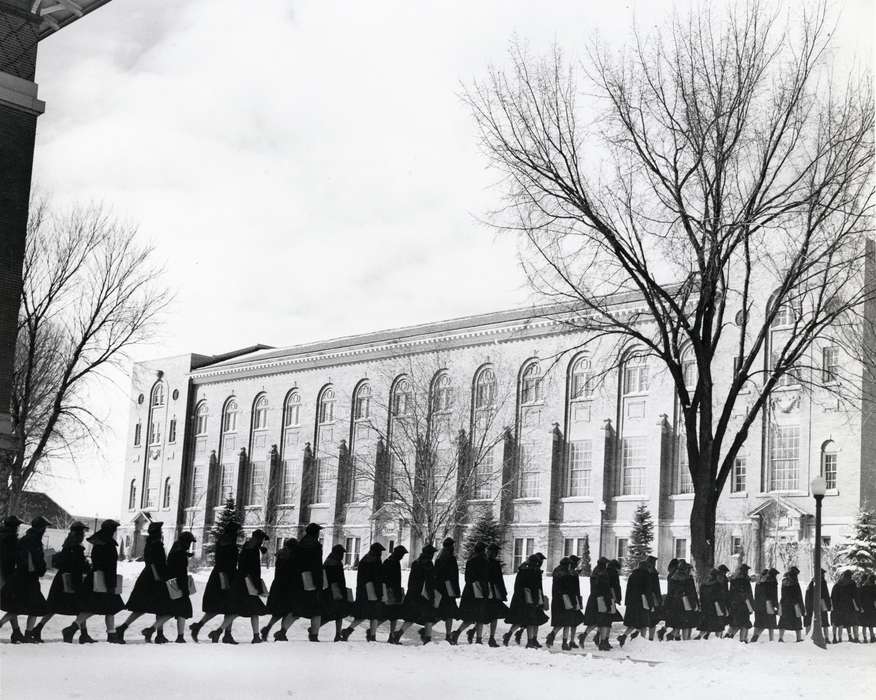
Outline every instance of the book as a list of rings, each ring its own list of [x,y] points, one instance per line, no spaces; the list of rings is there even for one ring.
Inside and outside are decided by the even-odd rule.
[[[822,599],[820,602],[821,602],[821,611],[826,613],[829,609],[826,601]]]
[[[447,592],[448,597],[453,598],[457,597],[458,595],[452,581],[446,579],[445,583],[445,587]]]
[[[378,601],[378,597],[374,583],[374,582],[369,581],[365,583],[366,595],[369,602],[374,602]]]
[[[403,596],[396,596],[394,591],[389,585],[384,583],[383,586],[383,597],[386,604],[391,605],[397,605],[402,603]]]
[[[609,611],[609,607],[604,597],[599,595],[597,598],[597,609],[599,613],[606,613]]]
[[[112,583],[112,589],[108,588],[105,572],[101,570],[94,571],[93,586],[93,591],[96,593],[110,593],[117,594],[122,590],[123,580],[121,575],[116,575],[115,579]]]
[[[196,592],[195,584],[192,575],[188,575],[185,590],[182,589],[175,578],[166,581],[166,585],[170,599],[172,600],[177,600],[187,595],[191,595]]]
[[[224,591],[230,589],[230,579],[229,575],[225,572],[219,572],[220,589]]]
[[[800,618],[804,617],[804,615],[801,607],[799,604],[795,604],[794,606],[795,614],[796,612],[796,617]]]
[[[689,612],[693,610],[693,607],[687,595],[683,595],[682,600],[684,611]]]
[[[644,594],[642,594],[641,597],[642,604],[642,608],[645,610],[651,610],[651,606],[647,596]]]
[[[36,572],[36,568],[33,561],[32,554],[31,552],[28,552],[28,572],[32,573]]]
[[[350,588],[346,588],[346,598],[348,603],[354,603],[355,601],[355,597],[352,589]]]
[[[766,610],[767,614],[772,615],[776,614],[776,609],[774,604],[772,601],[768,600],[766,602]]]
[[[421,590],[421,597],[427,600],[431,600],[433,598],[432,597],[429,592],[427,586],[424,582],[422,589]]]
[[[162,578],[159,574],[158,570],[155,564],[151,564],[151,570],[153,575],[153,579],[156,581],[162,581]]]
[[[476,599],[483,599],[484,597],[483,591],[481,586],[479,582],[476,581],[472,583],[472,588],[473,594]]]
[[[498,584],[492,584],[492,597],[498,600],[505,600],[501,590]]]
[[[439,608],[439,607],[441,603],[442,596],[440,592],[441,591],[435,590],[434,592],[434,596],[433,605],[435,609]]]
[[[715,612],[717,616],[721,617],[725,615],[723,609],[720,604],[716,600],[714,603]]]
[[[567,594],[563,594],[562,599],[563,605],[565,610],[572,610],[576,609],[576,602],[573,602],[571,596]]]
[[[302,583],[304,591],[312,592],[316,590],[314,582],[312,573],[308,571],[301,572]]]
[[[333,600],[340,601],[344,600],[344,594],[342,593],[340,585],[337,583],[331,583],[331,591]]]
[[[548,596],[540,596],[541,598],[541,606],[544,611],[548,611],[550,608],[550,602]]]
[[[245,578],[245,582],[248,595],[259,597],[267,595],[267,590],[264,582],[261,578],[257,582],[247,575]]]
[[[326,572],[323,569],[322,574],[322,589],[325,590],[329,588],[329,584]]]
[[[69,594],[75,593],[75,591],[72,574],[67,572],[61,574],[62,585],[64,593]]]
[[[530,605],[534,604],[534,601],[531,590],[525,587],[524,592],[524,599],[526,604]]]

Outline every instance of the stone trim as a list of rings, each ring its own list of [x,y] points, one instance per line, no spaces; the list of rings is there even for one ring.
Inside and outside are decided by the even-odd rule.
[[[38,88],[37,84],[4,72],[0,72],[0,104],[4,105],[13,109],[37,116],[43,113],[45,109],[45,103],[37,98]]]

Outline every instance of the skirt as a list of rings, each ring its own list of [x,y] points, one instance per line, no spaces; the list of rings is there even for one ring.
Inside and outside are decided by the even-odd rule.
[[[77,615],[83,611],[83,606],[84,600],[82,590],[82,581],[73,582],[73,592],[69,593],[65,592],[63,582],[63,572],[57,572],[51,584],[47,600],[48,612],[52,614],[69,615]]]
[[[772,630],[777,628],[777,619],[775,614],[771,614],[764,612],[755,612],[755,617],[754,626],[760,629]]]
[[[231,583],[231,577],[228,575],[227,588],[222,589],[223,577],[219,571],[214,568],[211,572],[204,590],[202,601],[202,609],[204,613],[211,614],[231,614],[233,605],[233,599]]]
[[[514,605],[513,602],[508,614],[504,621],[509,624],[523,626],[542,625],[550,620],[540,605],[530,604]]]
[[[47,602],[41,591],[39,577],[34,574],[27,574],[23,573],[13,575],[0,592],[0,606],[6,612],[23,615],[45,615],[48,611]]]
[[[292,598],[292,611],[295,616],[309,618],[322,615],[322,607],[321,592],[316,590],[312,591],[296,590]]]
[[[132,612],[157,614],[155,615],[167,614],[170,601],[164,581],[156,581],[150,567],[146,567],[140,573],[135,583],[126,605],[126,609]]]

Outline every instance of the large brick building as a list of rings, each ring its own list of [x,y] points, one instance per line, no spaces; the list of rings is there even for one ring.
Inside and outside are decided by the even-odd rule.
[[[657,523],[655,545],[661,561],[690,554],[689,518],[693,496],[684,450],[679,450],[678,416],[671,380],[632,346],[621,363],[597,350],[575,352],[586,336],[536,309],[495,313],[278,349],[256,346],[223,356],[188,355],[136,364],[122,501],[126,552],[137,552],[148,521],[155,518],[195,532],[201,544],[225,496],[239,500],[247,529],[267,528],[273,547],[311,520],[323,524],[325,542],[346,544],[350,563],[372,541],[405,544],[413,552],[420,544],[406,521],[385,505],[386,491],[355,483],[353,463],[374,465],[375,474],[386,468],[387,432],[362,430],[363,421],[386,426],[403,407],[393,395],[403,390],[411,358],[425,358],[434,371],[430,392],[453,391],[453,404],[472,417],[458,426],[463,435],[475,425],[475,413],[489,401],[502,432],[488,461],[499,465],[495,484],[476,489],[456,529],[458,536],[478,508],[490,507],[506,526],[505,560],[514,565],[529,552],[544,551],[551,562],[589,541],[592,555],[624,556],[636,507],[645,502]],[[811,478],[823,472],[829,488],[824,504],[824,539],[836,543],[848,532],[860,505],[876,502],[876,447],[871,412],[859,399],[852,408],[838,402],[834,392],[818,388],[806,391],[789,379],[770,399],[770,407],[752,430],[725,489],[718,511],[717,557],[724,562],[736,554],[755,566],[781,561],[790,548],[805,574],[814,535],[814,503],[808,491]],[[813,349],[811,373],[832,384],[840,367],[858,385],[864,369],[826,342]],[[637,309],[637,299],[618,298],[618,311]],[[495,385],[510,385],[510,400],[500,402]],[[734,364],[729,356],[719,369],[729,374]],[[771,332],[785,332],[783,315]],[[495,388],[482,391],[487,376]]]

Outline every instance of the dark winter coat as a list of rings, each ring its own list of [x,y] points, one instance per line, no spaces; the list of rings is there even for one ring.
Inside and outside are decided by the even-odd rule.
[[[489,583],[489,564],[484,553],[475,553],[466,563],[464,578],[465,583],[460,601],[458,618],[466,622],[484,623],[493,620],[490,599],[492,593]]]
[[[496,620],[505,619],[508,613],[507,598],[507,592],[504,579],[501,560],[493,559],[487,558],[487,576],[491,594],[488,601],[487,612],[486,616],[490,622]]]
[[[18,539],[16,531],[0,527],[0,610],[7,611],[10,603],[9,596],[10,590],[5,585],[12,577],[15,571],[17,556]]]
[[[509,624],[522,626],[541,625],[548,621],[548,617],[544,612],[542,605],[543,596],[542,583],[542,573],[540,568],[527,562],[520,566],[517,572],[514,584],[514,589],[508,614],[504,620]],[[527,595],[531,602],[527,602]]]
[[[610,565],[607,569],[609,577],[612,594],[612,600],[615,604],[613,613],[612,614],[612,621],[621,622],[623,618],[618,609],[617,606],[621,604],[623,599],[620,581],[620,574],[619,570]]]
[[[440,619],[435,606],[434,567],[431,557],[421,556],[412,563],[408,578],[408,586],[404,600],[403,613],[403,620],[419,624],[435,623]]]
[[[248,580],[257,592],[262,585],[261,572],[261,549],[251,538],[242,547],[239,555],[237,571],[232,582],[232,603],[231,612],[240,616],[249,617],[263,615],[268,613],[267,607],[258,594],[251,593],[247,584]]]
[[[780,610],[779,629],[797,631],[803,629],[803,620],[805,612],[805,605],[800,585],[797,577],[787,573],[782,580],[781,589]]]
[[[322,614],[323,588],[325,582],[323,574],[323,552],[322,547],[317,538],[311,535],[305,535],[299,541],[295,550],[294,563],[297,574],[298,580],[294,589],[293,607],[292,612],[299,617],[311,618]],[[309,591],[305,590],[304,582],[309,576],[315,590]]]
[[[347,600],[345,573],[342,560],[329,553],[323,565],[327,588],[322,591],[322,619],[323,623],[345,618],[353,614],[352,609],[352,603]]]
[[[661,587],[659,571],[648,569],[649,581],[649,591],[652,607],[651,621],[652,627],[658,621],[665,618],[665,607]]]
[[[727,597],[725,585],[722,580],[710,573],[706,577],[701,584],[699,593],[701,606],[701,614],[698,629],[703,632],[722,632],[726,626],[728,621],[727,608]]]
[[[137,579],[127,602],[126,607],[129,611],[143,613],[152,613],[158,615],[169,613],[169,599],[165,583],[167,576],[167,565],[165,548],[162,539],[158,537],[148,537],[144,547],[144,566]]]
[[[460,597],[459,574],[457,560],[451,549],[442,549],[435,562],[435,588],[441,595],[440,601],[437,611],[441,620],[453,619],[458,617],[458,606],[455,598]]]
[[[597,566],[593,571],[590,578],[590,591],[584,613],[584,623],[588,625],[596,625],[600,627],[609,626],[614,618],[612,607],[614,600],[614,593],[611,578],[608,568]]]
[[[695,583],[692,577],[676,570],[667,578],[667,593],[664,599],[666,625],[675,629],[693,628],[697,626],[700,615],[700,602]],[[686,610],[685,601],[690,609]]]
[[[17,541],[15,552],[16,559],[14,571],[6,583],[6,608],[7,612],[25,615],[45,615],[48,610],[46,600],[41,592],[40,579],[46,572],[45,557],[42,542],[43,531],[29,529],[23,537]]]
[[[576,586],[578,577],[568,566],[557,566],[552,573],[551,598],[551,618],[550,623],[552,627],[565,626],[574,626],[583,622],[584,617],[580,607],[580,602],[577,594],[578,586]]]
[[[124,603],[120,594],[122,590],[116,590],[116,584],[118,553],[118,544],[106,531],[99,531],[87,539],[92,544],[91,555],[91,571],[87,574],[83,588],[85,599],[83,606],[85,612],[103,615],[113,615],[124,609]],[[106,585],[106,593],[94,591],[94,584],[95,576],[99,571],[102,575]]]
[[[754,626],[759,629],[773,630],[777,625],[777,613],[779,609],[778,596],[778,583],[774,577],[762,576],[755,586],[754,595],[755,620]]]
[[[821,598],[823,603],[821,607],[821,623],[824,628],[829,625],[829,612],[831,609],[831,602],[829,590],[826,580],[822,577],[821,590]],[[805,595],[805,610],[806,612],[805,623],[808,628],[811,625],[814,611],[813,596],[814,598],[814,580],[811,580],[807,588]]]
[[[193,614],[191,599],[191,593],[188,589],[188,566],[190,555],[186,546],[174,544],[171,549],[166,562],[166,573],[165,590],[167,597],[166,613],[178,618],[191,618]],[[174,580],[184,595],[174,601],[167,592],[167,581]]]
[[[737,628],[747,629],[751,627],[751,611],[754,607],[754,600],[750,581],[748,576],[739,573],[730,578],[728,608],[729,606],[729,626]]]
[[[876,626],[876,583],[866,583],[859,588],[859,602],[862,609],[860,618],[861,624],[870,627]]]
[[[84,580],[89,568],[83,545],[78,542],[68,538],[54,560],[57,571],[50,587],[49,594],[47,599],[48,611],[53,614],[68,615],[77,615],[83,611],[83,590]],[[65,578],[71,592],[66,592],[64,584]]]
[[[357,571],[356,595],[355,604],[355,617],[362,619],[380,619],[380,604],[382,600],[382,583],[380,555],[369,551],[361,558]],[[376,600],[371,600],[368,595],[369,583]]]
[[[202,602],[203,613],[216,614],[228,614],[232,612],[233,603],[232,588],[232,582],[237,571],[238,553],[238,547],[234,538],[224,536],[219,538],[214,549],[214,565],[205,587]]]
[[[274,576],[270,589],[266,605],[271,615],[283,617],[292,612],[293,607],[294,593],[300,582],[295,565],[295,555],[297,544],[292,547],[283,547],[278,551],[276,556]]]
[[[401,584],[401,567],[399,559],[390,556],[381,563],[381,577],[383,589],[383,594],[380,609],[379,620],[386,620],[395,621],[403,618],[403,611],[404,591]]]
[[[650,627],[652,623],[653,609],[653,600],[650,594],[651,584],[650,573],[647,569],[637,568],[630,575],[627,582],[626,595],[624,600],[625,606],[625,612],[623,620],[626,626],[638,629]]]
[[[852,579],[845,580],[841,579],[834,584],[830,595],[832,611],[831,614],[831,622],[834,626],[849,627],[858,625],[858,616],[856,608],[857,598],[857,589],[856,585]]]

